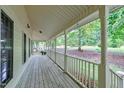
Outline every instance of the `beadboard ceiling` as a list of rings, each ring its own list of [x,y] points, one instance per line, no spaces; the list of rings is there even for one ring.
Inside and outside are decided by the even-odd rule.
[[[98,6],[94,5],[96,6],[90,5],[26,5],[25,8],[31,24],[32,32],[32,38],[37,40],[41,39],[39,40],[46,40],[54,36],[62,31],[66,29],[84,17],[85,17],[91,13],[97,10]],[[39,30],[40,31],[41,29],[42,33],[40,34]]]

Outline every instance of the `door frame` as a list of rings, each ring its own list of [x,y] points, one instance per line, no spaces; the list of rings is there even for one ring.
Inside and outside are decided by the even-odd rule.
[[[11,27],[12,32],[11,30],[12,36],[12,43],[11,41],[12,45],[11,43],[12,50],[10,51],[12,52],[11,55],[12,53],[11,62],[9,65],[10,65],[10,67],[9,70],[10,68],[9,72],[10,70],[9,74],[9,78],[4,82],[6,83],[2,83],[2,64],[1,66],[2,61],[0,64],[0,69],[1,77],[0,75],[1,78],[0,83],[0,87],[5,87],[8,83],[13,77],[13,61],[14,47],[14,22],[1,8],[0,6],[0,21],[1,19],[1,14],[3,14],[10,20],[12,24],[12,29]],[[1,38],[1,25],[0,26],[0,40]],[[0,44],[0,54],[1,52],[1,42]],[[1,60],[1,55],[0,58]],[[0,23],[1,24],[1,20]]]

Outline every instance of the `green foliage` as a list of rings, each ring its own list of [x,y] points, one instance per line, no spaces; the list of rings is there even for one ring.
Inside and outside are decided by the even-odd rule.
[[[64,35],[60,35],[62,36],[57,37],[56,41],[56,45],[59,46],[64,45]]]
[[[74,47],[78,46],[78,30],[74,30],[70,32],[67,34],[67,45],[70,46],[74,46]]]
[[[79,47],[84,45],[93,46],[99,46],[99,47],[101,46],[100,37],[101,36],[100,31],[101,26],[100,25],[100,19],[96,19],[98,20],[95,20],[87,24],[77,28],[72,31],[70,31],[67,35],[67,44],[68,46]],[[119,47],[124,46],[124,9],[123,7],[110,13],[109,17],[108,18],[109,23],[108,24],[108,46],[111,47]],[[57,45],[64,45],[64,36],[61,36],[57,38]]]
[[[79,45],[80,43],[82,47],[82,45],[97,45],[100,40],[100,20],[98,19],[94,21],[87,24],[76,29],[72,31],[67,34],[68,41],[67,42],[68,46],[81,46]]]
[[[108,31],[109,43],[110,41],[109,47],[119,47],[123,45],[124,45],[124,8],[121,8],[111,13],[110,14],[109,18],[108,19],[109,23],[108,28],[109,30]]]
[[[92,46],[93,45],[97,45],[98,43],[99,41],[100,43],[100,20],[98,19],[96,20],[91,22],[81,27],[82,30],[83,28],[82,32],[83,34],[82,35],[84,36],[82,36],[84,40],[83,46],[84,45],[88,45]]]

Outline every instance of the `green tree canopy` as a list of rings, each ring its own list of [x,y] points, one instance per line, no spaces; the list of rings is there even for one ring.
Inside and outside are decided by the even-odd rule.
[[[76,47],[85,45],[94,46],[99,46],[101,44],[100,39],[101,34],[100,33],[101,30],[100,19],[97,19],[93,21],[86,24],[71,31],[67,34],[67,44],[68,46],[72,46]],[[119,47],[124,45],[124,7],[123,7],[119,9],[111,12],[108,18],[109,23],[108,26],[108,46],[111,47]],[[57,38],[57,45],[64,45],[64,36],[61,36]]]

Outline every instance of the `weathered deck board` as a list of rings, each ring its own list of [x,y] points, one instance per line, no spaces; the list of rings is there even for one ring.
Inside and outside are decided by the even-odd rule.
[[[28,65],[19,81],[17,85],[15,86],[18,88],[78,88],[79,86],[67,75],[53,62],[46,56],[43,56],[39,54],[38,56],[38,54],[36,55],[31,56],[29,65]]]

